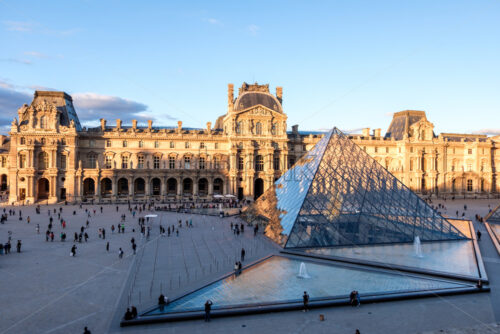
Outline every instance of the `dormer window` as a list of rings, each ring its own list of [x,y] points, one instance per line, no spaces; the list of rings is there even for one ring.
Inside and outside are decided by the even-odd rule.
[[[258,135],[262,135],[262,124],[259,122],[257,122],[256,127],[256,134]]]
[[[47,121],[46,116],[41,116],[40,119],[40,128],[43,129],[47,128]]]

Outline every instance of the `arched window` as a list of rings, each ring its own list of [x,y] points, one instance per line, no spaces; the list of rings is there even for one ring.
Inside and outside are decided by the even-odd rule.
[[[255,161],[255,170],[258,171],[263,171],[264,167],[264,161],[262,155],[257,155]]]
[[[128,167],[128,156],[123,156],[122,159],[122,167],[120,168],[124,169],[127,169]]]
[[[47,153],[45,152],[41,152],[38,157],[38,165],[39,169],[47,169],[49,164],[49,158]]]
[[[262,124],[259,122],[257,122],[256,127],[256,133],[257,135],[261,135],[262,133]]]
[[[137,168],[141,169],[144,168],[144,161],[145,159],[143,155],[139,155],[138,158]]]

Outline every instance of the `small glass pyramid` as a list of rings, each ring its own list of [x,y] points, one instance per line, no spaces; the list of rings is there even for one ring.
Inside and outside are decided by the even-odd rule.
[[[319,141],[314,148],[303,157],[289,170],[245,212],[244,217],[247,221],[264,222],[266,235],[285,248],[383,244],[411,242],[418,236],[421,241],[437,241],[467,239],[464,235],[340,131],[335,127]]]

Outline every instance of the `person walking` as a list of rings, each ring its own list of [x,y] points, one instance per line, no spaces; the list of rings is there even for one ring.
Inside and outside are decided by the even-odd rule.
[[[234,269],[234,274],[236,278],[238,275],[238,271],[239,267],[238,262],[235,262]]]
[[[205,310],[205,322],[210,322],[210,315],[212,304],[213,304],[211,300],[207,300],[204,306]]]
[[[21,247],[22,243],[21,245],[21,240],[18,240],[17,243],[17,252],[20,253],[21,251]]]
[[[482,234],[478,229],[477,234],[477,240],[480,241],[481,240],[481,236]]]
[[[165,296],[162,294],[161,293],[158,299],[158,305],[160,306],[160,310],[162,313],[166,304]]]
[[[119,258],[122,259],[123,257],[124,252],[123,252],[122,248],[119,248]]]
[[[135,243],[132,244],[133,254],[136,255],[136,249],[137,247]]]
[[[104,227],[102,230],[102,238],[105,239],[106,233],[106,231]]]
[[[106,245],[106,251],[109,252],[109,242],[107,242]]]
[[[307,312],[308,310],[309,299],[309,295],[308,295],[307,291],[304,291],[303,298],[303,305],[304,307],[303,312]]]
[[[244,262],[245,255],[246,253],[244,248],[242,248],[241,251],[241,262]]]
[[[77,249],[76,245],[73,245],[71,249],[70,256],[74,257],[75,255],[76,257],[76,247]]]

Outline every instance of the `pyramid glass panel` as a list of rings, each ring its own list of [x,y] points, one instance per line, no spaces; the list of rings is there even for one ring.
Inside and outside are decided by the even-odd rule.
[[[500,223],[500,205],[493,210],[493,211],[488,214],[485,218],[486,221],[496,223]]]
[[[307,154],[288,171],[246,211],[245,218],[250,221],[262,221],[266,223],[266,235],[286,248],[363,245],[412,242],[417,236],[423,241],[436,241],[466,239],[465,236],[340,131],[334,128]]]

